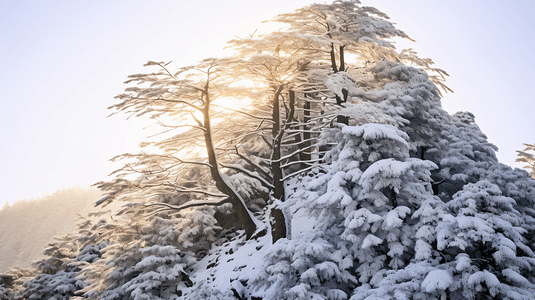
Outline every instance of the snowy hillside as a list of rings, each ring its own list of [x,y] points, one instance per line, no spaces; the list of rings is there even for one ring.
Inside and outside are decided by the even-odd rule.
[[[451,91],[445,83],[447,73],[411,49],[397,51],[392,42],[394,38],[410,38],[382,12],[353,0],[311,5],[274,18],[286,27],[280,30],[229,41],[234,57],[209,58],[190,66],[174,66],[167,62],[148,61],[148,73],[129,75],[125,92],[117,96],[112,111],[130,116],[150,116],[163,131],[141,144],[143,151],[119,155],[112,160],[124,163],[111,180],[97,183],[105,197],[98,202],[103,211],[79,223],[77,230],[46,247],[45,256],[30,268],[14,268],[0,275],[0,299],[266,299],[398,300],[535,299],[535,180],[525,171],[501,164],[495,156],[497,149],[480,129],[472,112],[447,113],[441,106],[442,95]],[[106,205],[125,205],[112,216],[106,215]]]
[[[59,190],[52,194],[36,199],[19,201],[10,206],[6,205],[0,212],[0,272],[6,272],[8,268],[16,266],[29,267],[32,260],[44,257],[42,253],[46,245],[54,241],[53,237],[61,233],[69,233],[75,229],[76,220],[81,215],[87,214],[93,207],[93,203],[99,199],[100,194],[98,190],[78,187],[74,187],[63,190]]]

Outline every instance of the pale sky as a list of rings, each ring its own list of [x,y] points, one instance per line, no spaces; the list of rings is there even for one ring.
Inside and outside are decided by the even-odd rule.
[[[105,108],[115,103],[114,96],[123,91],[126,76],[143,70],[142,66],[147,60],[172,61],[174,66],[188,65],[206,57],[219,56],[227,40],[254,32],[263,20],[314,2],[302,0],[254,1],[250,0],[204,1],[161,0],[153,1],[50,1],[0,0],[0,171],[0,209],[4,202],[38,197],[64,187],[76,185],[88,186],[101,180],[117,166],[107,161],[115,155],[134,150],[146,133],[141,130],[145,125],[138,121],[126,120],[124,115],[105,118],[111,112]],[[451,75],[447,83],[456,93],[444,96],[443,106],[450,114],[463,109],[473,112],[479,125],[493,143],[499,147],[498,157],[504,163],[512,165],[523,142],[535,143],[535,97],[532,91],[535,87],[535,0],[486,1],[480,0],[431,1],[427,0],[363,0],[363,4],[377,7],[389,15],[396,24],[417,42],[399,44],[398,49],[412,47],[423,57],[429,57]]]

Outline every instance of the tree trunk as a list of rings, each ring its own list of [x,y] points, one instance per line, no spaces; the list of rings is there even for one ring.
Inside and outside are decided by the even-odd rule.
[[[208,88],[204,91],[205,103],[202,113],[203,113],[203,118],[204,136],[207,154],[210,167],[211,176],[216,183],[216,188],[229,197],[229,201],[233,206],[234,210],[239,222],[243,225],[246,232],[247,239],[251,238],[257,229],[257,226],[253,219],[254,218],[245,205],[244,201],[238,194],[225,180],[219,170],[215,148],[212,138],[210,108],[210,100],[208,92]]]
[[[334,73],[336,73],[338,72],[338,68],[337,67],[335,53],[334,49],[334,45],[332,44],[331,43],[331,48],[330,52],[331,62],[332,68]]]
[[[340,66],[339,71],[345,71],[345,66],[344,51],[344,47],[346,46],[340,46],[339,51],[340,49]]]
[[[281,123],[280,116],[280,103],[279,98],[283,88],[283,86],[279,86],[277,90],[274,97],[273,108],[273,122],[274,122],[272,131],[273,141],[273,147],[271,159],[271,167],[273,175],[274,197],[277,199],[284,199],[284,187],[282,181],[283,176],[280,159],[281,157],[281,142],[278,140],[282,141]]]
[[[393,207],[396,208],[398,205],[397,198],[397,194],[394,189],[395,188],[391,188],[390,191],[390,199]]]
[[[340,55],[340,68],[338,69],[336,62],[336,58],[334,48],[334,44],[331,44],[331,49],[330,51],[331,63],[334,74],[340,71],[345,71],[344,49],[344,45],[339,47]],[[348,91],[345,89],[342,90],[344,98],[343,100],[337,95],[335,95],[336,101],[338,105],[340,105],[345,102],[347,101],[348,95]],[[337,115],[337,121],[339,124],[343,124],[348,125],[349,118],[348,117],[339,115],[338,117]]]
[[[342,92],[344,98],[343,100],[338,96],[336,96],[336,100],[338,105],[342,106],[342,103],[346,103],[348,99],[348,90],[344,88],[343,87]],[[348,125],[349,119],[349,117],[345,116],[338,115],[337,117],[337,121],[338,123]]]
[[[273,139],[273,149],[271,159],[271,167],[273,175],[273,182],[274,190],[272,195],[275,199],[285,201],[284,182],[282,181],[283,175],[283,171],[281,167],[281,148],[282,138],[284,133],[281,126],[280,113],[280,93],[282,92],[283,86],[279,86],[274,95],[273,108],[273,122],[274,122],[272,131]],[[271,225],[272,241],[274,243],[281,238],[285,238],[287,233],[286,223],[284,213],[279,208],[272,208],[270,222]],[[290,106],[293,106],[294,96],[293,91],[290,91]]]
[[[309,127],[305,124],[303,127],[304,130],[303,135],[303,142],[300,146],[301,149],[307,149],[303,151],[309,152],[311,151],[310,147],[312,144],[310,138],[311,140],[311,135],[308,131]],[[305,100],[304,106],[304,116],[303,123],[307,124],[310,120],[310,114],[311,104],[309,101]],[[300,159],[303,161],[307,161],[311,160],[311,156],[310,154],[301,152],[300,155]],[[305,99],[308,97],[308,94],[305,94]],[[302,166],[305,167],[307,166]]]
[[[272,242],[273,244],[277,241],[282,238],[286,238],[287,236],[287,228],[286,226],[284,213],[280,209],[276,208],[272,208],[270,214],[271,214],[270,219],[271,230],[272,238]]]

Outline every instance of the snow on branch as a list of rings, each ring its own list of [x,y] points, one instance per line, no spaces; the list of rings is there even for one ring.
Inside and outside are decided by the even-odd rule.
[[[250,177],[258,180],[266,187],[273,190],[274,186],[273,185],[261,177],[254,173],[244,168],[240,165],[235,164],[229,165],[231,164],[227,164],[219,163],[222,167],[234,170],[244,174]]]
[[[228,197],[226,195],[225,198],[218,200],[200,200],[190,201],[178,206],[173,205],[166,203],[160,203],[162,202],[156,203],[144,204],[143,207],[154,207],[152,206],[161,207],[157,211],[157,213],[164,211],[178,211],[189,208],[203,206],[219,206],[226,203],[230,202]]]

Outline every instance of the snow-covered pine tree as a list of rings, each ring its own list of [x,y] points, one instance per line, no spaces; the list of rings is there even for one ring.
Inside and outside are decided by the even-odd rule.
[[[344,300],[359,283],[367,283],[373,275],[385,269],[399,269],[406,265],[416,243],[413,237],[417,229],[404,221],[424,202],[441,202],[433,197],[430,185],[430,169],[437,168],[434,163],[409,157],[408,136],[393,126],[377,124],[365,124],[357,127],[347,126],[337,133],[338,146],[327,154],[326,174],[321,173],[307,183],[294,183],[301,188],[289,200],[287,204],[291,210],[300,209],[300,213],[314,221],[313,228],[304,236],[296,235],[289,241],[276,247],[272,256],[268,256],[265,269],[252,280],[256,290],[270,293],[269,299],[307,299],[311,297],[331,297],[336,294]]]
[[[30,269],[22,268],[17,266],[17,267],[10,268],[6,273],[0,274],[0,300],[9,300],[16,299],[16,295],[20,295],[20,293],[23,288],[22,286],[24,282],[32,278],[36,275],[36,271],[34,269]]]
[[[36,277],[26,281],[23,285],[23,290],[16,295],[25,299],[69,299],[78,294],[81,290],[87,286],[85,281],[79,279],[81,265],[90,264],[99,259],[101,255],[99,251],[107,245],[103,242],[97,245],[88,245],[80,249],[74,248],[76,256],[65,261],[61,267],[54,265],[49,265],[49,262],[58,259],[53,256],[45,260],[39,261],[35,264],[39,273]],[[57,249],[58,253],[65,249]],[[59,254],[54,253],[53,255],[64,256]],[[50,268],[56,268],[58,269],[54,271]]]
[[[83,267],[96,261],[101,257],[100,250],[107,246],[107,242],[101,239],[100,235],[96,232],[98,227],[104,226],[107,222],[101,221],[95,224],[89,219],[84,219],[78,225],[78,230],[68,234],[63,234],[53,237],[56,241],[48,245],[43,252],[45,258],[34,261],[31,268],[27,269],[14,268],[3,275],[11,279],[12,284],[14,284],[11,288],[11,296],[7,299],[71,299],[75,295],[79,294],[81,290],[87,286],[85,279],[79,276]],[[95,212],[94,214],[101,214],[104,212]]]
[[[85,244],[89,239],[80,238],[81,236],[75,233],[69,234],[62,234],[55,237],[55,242],[48,245],[43,252],[45,258],[37,260],[33,262],[31,268],[26,269],[18,268],[13,268],[0,276],[0,299],[69,299],[86,286],[85,282],[76,277],[80,274],[80,266],[84,264],[89,264],[99,259],[100,255],[99,250],[107,245],[103,243],[96,245]]]
[[[464,186],[463,190],[454,195],[454,199],[446,204],[447,211],[452,213],[454,219],[448,216],[437,227],[438,250],[449,248],[448,254],[455,255],[456,269],[459,279],[454,278],[454,282],[463,284],[450,289],[452,298],[457,293],[463,293],[455,297],[473,299],[482,298],[480,294],[489,294],[493,297],[499,296],[512,298],[531,297],[535,290],[533,284],[525,277],[531,277],[531,270],[535,261],[535,254],[526,243],[525,235],[528,231],[522,227],[523,220],[519,211],[514,208],[515,202],[512,198],[503,196],[500,188],[485,179],[474,184],[468,184]],[[456,293],[456,287],[460,289]]]
[[[236,233],[231,230],[222,231],[214,217],[216,207],[207,206],[185,209],[169,214],[147,220],[142,217],[145,213],[143,207],[131,206],[121,215],[115,217],[113,222],[93,228],[95,237],[106,241],[108,245],[101,250],[102,258],[94,263],[82,265],[80,278],[89,284],[79,293],[87,298],[94,299],[169,299],[177,296],[177,285],[182,284],[188,286],[192,285],[189,273],[190,269],[200,258],[204,257],[213,245],[219,243],[222,236],[234,237]]]
[[[440,92],[425,71],[426,65],[420,69],[393,62],[384,61],[371,64],[367,71],[374,75],[375,79],[346,80],[350,76],[330,75],[326,85],[333,91],[352,88],[359,101],[344,110],[359,124],[370,122],[392,124],[405,133],[406,151],[398,151],[399,159],[384,157],[378,162],[361,157],[350,157],[366,151],[371,143],[356,143],[339,152],[350,159],[346,161],[331,161],[324,171],[310,173],[314,180],[303,177],[288,186],[295,192],[285,206],[288,211],[298,211],[304,215],[303,222],[314,222],[307,234],[275,246],[272,253],[267,254],[264,269],[251,278],[252,289],[258,295],[266,295],[268,299],[325,298],[345,298],[351,295],[352,286],[357,287],[352,293],[354,299],[395,299],[390,297],[414,297],[424,299],[445,298],[458,292],[470,298],[470,290],[480,289],[484,293],[490,291],[473,284],[461,291],[462,280],[453,277],[445,265],[439,264],[452,250],[438,249],[436,237],[437,227],[450,218],[445,203],[451,200],[455,193],[487,177],[499,182],[500,193],[515,195],[515,208],[524,212],[517,215],[523,228],[517,230],[517,244],[531,245],[528,231],[533,229],[531,206],[532,181],[525,176],[498,163],[494,153],[496,149],[478,128],[471,113],[462,112],[450,117],[440,106]],[[342,205],[335,205],[345,200],[346,204],[355,201],[351,219],[343,223],[351,229],[366,228],[359,240],[347,228],[345,237],[353,237],[357,244],[345,247],[359,253],[352,256],[340,249]],[[507,295],[512,298],[531,295],[530,286],[514,273],[501,270],[501,296]],[[359,130],[347,128],[331,130],[330,136],[324,135],[325,140],[343,147],[346,143],[338,135],[344,131]],[[531,269],[524,262],[530,261],[531,255],[521,251],[516,255],[526,269]],[[362,207],[368,198],[377,204],[365,211]],[[349,175],[336,168],[340,165],[352,171]],[[418,165],[420,169],[400,168],[412,164]],[[317,195],[302,191],[317,189]],[[403,188],[406,195],[402,195],[396,183]],[[315,250],[301,252],[298,248]],[[510,275],[510,279],[504,278],[504,272]],[[329,156],[339,153],[333,149]],[[318,210],[315,214],[302,212]],[[358,91],[355,86],[367,87]],[[352,279],[352,273],[361,277]],[[314,205],[321,200],[323,205]],[[372,254],[363,252],[372,249]],[[495,271],[482,271],[490,274]]]

